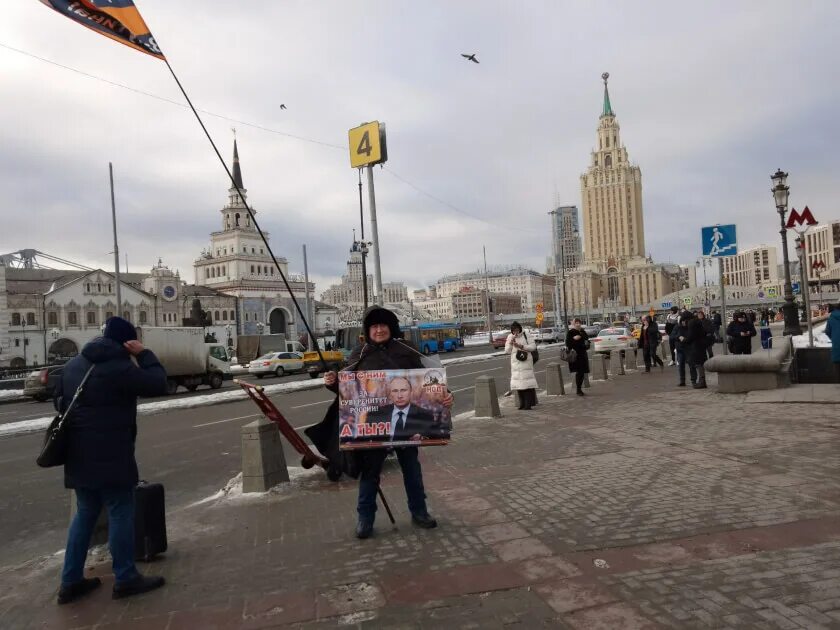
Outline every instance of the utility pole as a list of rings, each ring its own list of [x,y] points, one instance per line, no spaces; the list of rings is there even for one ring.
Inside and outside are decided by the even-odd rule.
[[[115,273],[116,298],[117,304],[116,315],[121,316],[122,310],[120,269],[119,254],[117,234],[114,185],[113,170],[112,163],[109,161],[109,171],[112,217],[114,249]]]
[[[489,342],[492,344],[492,324],[491,301],[487,268],[486,251],[486,246],[483,246],[484,275],[485,285],[485,305],[487,317],[487,322]]]
[[[311,304],[309,286],[307,254],[306,245],[304,244],[302,248],[303,252],[304,271],[305,289],[305,306],[307,319],[311,322],[313,321]],[[312,347],[315,347],[315,341],[314,334],[310,334],[310,340]]]
[[[363,285],[363,309],[367,310],[369,300],[367,280],[366,260],[367,252],[367,245],[365,241],[364,226],[363,203],[362,183],[361,172],[361,167],[358,171],[359,181],[358,179],[359,198],[360,218],[361,236],[360,249],[362,257],[362,261],[361,265]]]
[[[724,332],[722,336],[724,338],[723,349],[724,355],[728,354],[728,345],[726,342],[726,334],[725,332],[728,325],[726,310],[726,285],[724,273],[724,261],[723,257],[718,257],[719,266],[721,297],[721,314],[722,322],[721,326]]]
[[[549,212],[552,218],[552,252],[554,260],[555,272],[555,281],[554,300],[557,307],[555,311],[555,325],[560,329],[560,283],[563,282],[563,297],[564,323],[561,330],[565,331],[568,324],[568,319],[565,288],[565,265],[563,259],[565,254],[558,251],[558,241],[560,241],[560,247],[562,248],[559,211],[556,209]]]
[[[375,303],[381,306],[384,302],[383,297],[380,249],[376,213],[375,194],[373,172],[373,165],[367,165],[367,174],[369,198],[369,205],[374,263]]]

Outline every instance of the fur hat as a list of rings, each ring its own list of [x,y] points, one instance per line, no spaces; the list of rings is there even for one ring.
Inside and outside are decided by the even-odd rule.
[[[369,332],[371,327],[375,324],[384,324],[388,326],[390,330],[392,339],[402,338],[402,334],[397,316],[391,311],[383,307],[374,305],[368,308],[363,319],[363,325],[366,342],[371,343]]]
[[[107,319],[105,325],[103,336],[121,344],[131,340],[137,340],[136,330],[132,324],[123,318],[114,316]]]

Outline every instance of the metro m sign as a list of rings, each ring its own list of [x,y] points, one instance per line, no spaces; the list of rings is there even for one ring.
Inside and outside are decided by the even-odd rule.
[[[801,214],[794,208],[792,208],[786,224],[786,229],[791,229],[804,224],[806,228],[818,224],[807,205]]]

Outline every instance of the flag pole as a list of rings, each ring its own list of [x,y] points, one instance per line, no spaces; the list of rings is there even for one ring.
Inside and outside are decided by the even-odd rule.
[[[221,163],[231,181],[248,213],[252,223],[262,240],[268,253],[271,257],[301,319],[309,336],[312,340],[325,373],[330,370],[324,358],[318,342],[300,305],[293,292],[291,287],[276,258],[248,203],[201,118],[168,60],[164,56],[163,60],[170,72]]]
[[[116,220],[114,184],[113,170],[112,163],[109,161],[109,169],[110,189],[112,216],[114,250],[115,280],[117,307],[115,315],[122,316],[121,288],[120,267]]]

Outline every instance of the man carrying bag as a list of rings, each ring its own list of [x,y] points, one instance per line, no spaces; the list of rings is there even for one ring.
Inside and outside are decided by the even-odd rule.
[[[69,529],[58,603],[65,604],[82,597],[100,585],[100,578],[84,578],[83,571],[92,532],[103,505],[108,509],[109,543],[115,577],[113,595],[115,599],[148,591],[164,584],[163,577],[144,577],[138,572],[134,562],[135,547],[134,528],[135,509],[134,490],[139,478],[134,452],[137,429],[136,422],[137,397],[164,395],[166,391],[166,374],[156,357],[139,342],[134,327],[121,317],[107,319],[103,335],[87,343],[81,353],[68,362],[56,392],[56,407],[62,413],[69,411],[64,418],[64,486],[76,490],[77,510]],[[71,409],[69,404],[78,390],[79,394]]]

